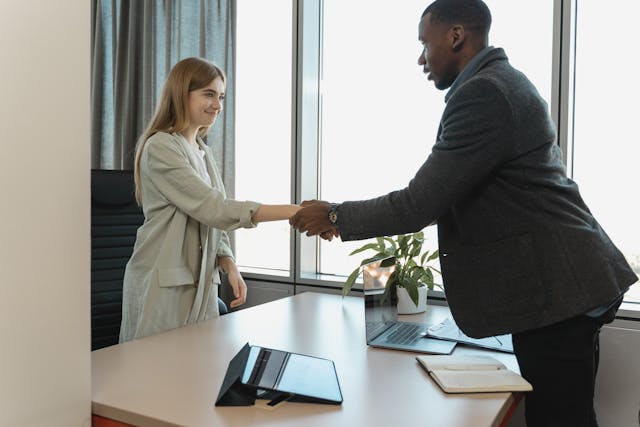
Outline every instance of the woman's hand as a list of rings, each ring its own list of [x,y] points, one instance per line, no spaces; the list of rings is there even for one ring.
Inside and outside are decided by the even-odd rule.
[[[246,302],[247,287],[244,280],[239,272],[236,267],[235,271],[230,271],[228,275],[228,279],[231,286],[233,290],[233,293],[236,298],[230,302],[230,307],[233,308],[240,306]]]
[[[232,288],[235,299],[230,302],[230,307],[233,308],[240,306],[246,302],[247,287],[235,263],[231,257],[221,257],[219,260],[219,265],[228,275],[229,283]]]

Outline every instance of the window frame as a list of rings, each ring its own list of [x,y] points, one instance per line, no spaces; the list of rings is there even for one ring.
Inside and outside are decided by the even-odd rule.
[[[294,202],[299,203],[305,200],[322,198],[319,192],[322,173],[320,165],[322,100],[321,96],[323,9],[324,0],[293,0],[293,42],[292,51],[293,59],[292,104],[292,193]],[[552,60],[552,89],[550,105],[550,113],[558,134],[558,142],[564,155],[564,160],[568,175],[572,175],[573,118],[575,74],[576,18],[577,0],[553,0],[553,45],[551,50]],[[321,255],[319,238],[310,239],[292,231],[291,236],[291,271],[288,278],[269,274],[243,271],[247,278],[282,282],[306,287],[329,288],[342,288],[346,276],[319,273],[319,262]],[[622,316],[633,317],[640,316],[629,304],[623,304]],[[444,300],[444,291],[430,291],[428,296]],[[352,288],[357,292],[362,290],[361,283]]]
[[[290,138],[291,144],[291,153],[290,170],[292,171],[290,185],[290,203],[296,203],[295,199],[296,183],[295,175],[298,168],[296,163],[295,146],[295,142],[297,139],[295,120],[297,107],[295,102],[297,94],[296,64],[295,60],[297,53],[296,30],[299,26],[297,19],[297,14],[296,10],[299,0],[290,0],[292,8],[291,24],[292,26],[292,42],[291,51],[292,59],[291,64],[292,68],[291,107],[291,134]],[[285,270],[274,268],[260,267],[238,264],[239,270],[245,278],[263,281],[294,285],[295,281],[294,273],[295,257],[295,231],[290,229],[289,238],[289,268]],[[235,14],[235,19],[238,19],[238,11],[236,5]],[[237,38],[238,25],[235,25],[236,37]]]

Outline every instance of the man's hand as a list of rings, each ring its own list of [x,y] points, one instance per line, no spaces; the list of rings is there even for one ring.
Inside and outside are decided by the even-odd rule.
[[[320,237],[325,240],[330,241],[335,237],[339,237],[339,232],[337,228],[333,227],[332,229],[324,232],[320,233]]]
[[[289,219],[289,223],[297,230],[302,233],[306,232],[307,236],[321,235],[324,240],[331,240],[339,235],[337,228],[329,221],[328,214],[331,204],[325,201],[312,200],[302,202],[302,208],[293,216]]]

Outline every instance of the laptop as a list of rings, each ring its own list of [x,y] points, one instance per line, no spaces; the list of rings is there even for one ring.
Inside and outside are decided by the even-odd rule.
[[[386,282],[393,271],[394,266],[381,268],[379,261],[367,265],[363,268],[364,284],[363,288],[364,292],[366,335],[367,345],[374,347],[434,354],[450,354],[456,346],[456,342],[436,339],[426,337],[427,330],[432,325],[424,323],[406,322],[398,319],[397,308],[397,299],[384,295]]]

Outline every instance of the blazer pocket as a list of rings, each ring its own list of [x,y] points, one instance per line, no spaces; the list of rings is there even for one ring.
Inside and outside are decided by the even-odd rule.
[[[192,272],[188,268],[184,267],[178,267],[174,268],[168,268],[158,269],[158,283],[160,287],[169,287],[189,285],[194,285],[195,281]]]

